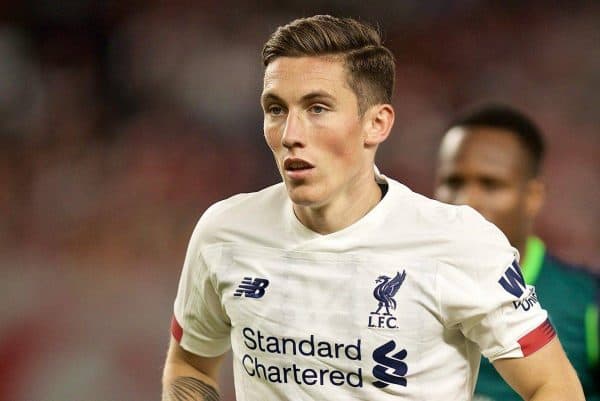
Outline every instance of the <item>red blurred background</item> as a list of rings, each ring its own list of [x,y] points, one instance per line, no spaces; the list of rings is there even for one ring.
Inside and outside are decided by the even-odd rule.
[[[396,177],[420,193],[431,194],[435,150],[444,128],[457,111],[474,102],[493,100],[507,102],[528,112],[544,130],[550,147],[545,171],[549,182],[549,198],[536,229],[555,254],[600,272],[600,170],[598,154],[600,133],[600,5],[596,2],[549,2],[435,1],[372,2],[352,1],[262,1],[260,6],[241,1],[111,2],[89,0],[59,2],[47,1],[0,2],[0,239],[0,292],[3,298],[0,323],[0,400],[158,400],[172,304],[188,238],[200,214],[209,204],[237,192],[248,192],[274,183],[279,179],[262,137],[262,115],[258,100],[262,82],[262,68],[259,55],[263,42],[276,27],[298,17],[321,13],[357,17],[380,25],[397,58],[396,123],[392,136],[379,153],[378,165],[385,174]],[[224,373],[224,400],[234,400],[228,371]]]

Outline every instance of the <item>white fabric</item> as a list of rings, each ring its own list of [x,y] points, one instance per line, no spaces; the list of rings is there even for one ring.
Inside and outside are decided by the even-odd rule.
[[[283,184],[274,185],[256,193],[238,195],[213,205],[201,218],[191,238],[175,304],[175,317],[184,330],[180,345],[189,351],[204,356],[217,356],[233,348],[237,400],[241,401],[268,400],[346,400],[463,401],[471,399],[481,353],[491,359],[523,356],[518,340],[545,321],[548,314],[535,302],[529,302],[527,309],[516,306],[518,299],[498,283],[517,255],[501,232],[470,208],[445,205],[414,193],[398,182],[384,177],[389,189],[381,202],[363,218],[343,230],[327,235],[320,235],[304,227],[295,217]],[[380,275],[392,279],[398,275],[406,275],[393,297],[397,308],[381,306],[373,294]],[[255,297],[234,296],[244,278],[268,280],[269,284],[256,290]],[[523,303],[532,295],[532,288],[525,288],[520,298]],[[383,346],[391,340],[395,341],[387,354]],[[375,349],[380,349],[378,358],[373,357]]]

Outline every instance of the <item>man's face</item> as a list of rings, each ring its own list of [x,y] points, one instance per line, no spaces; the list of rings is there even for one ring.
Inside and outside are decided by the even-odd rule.
[[[261,102],[264,113],[264,133],[266,141],[272,152],[291,199],[297,205],[315,207],[325,206],[337,198],[352,196],[353,192],[360,190],[359,183],[364,181],[364,176],[372,173],[372,155],[365,151],[362,119],[359,115],[357,97],[347,84],[346,73],[342,60],[322,57],[280,57],[271,62],[265,70],[264,85]]]
[[[513,245],[518,246],[523,244],[539,206],[538,194],[533,186],[534,181],[528,175],[527,155],[517,138],[509,132],[499,129],[487,127],[457,127],[450,130],[443,139],[440,151],[436,179],[435,198],[443,202],[459,205],[470,205],[503,231]]]

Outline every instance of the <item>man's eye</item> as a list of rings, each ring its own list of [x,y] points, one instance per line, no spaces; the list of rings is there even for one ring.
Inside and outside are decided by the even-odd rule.
[[[283,112],[283,108],[279,106],[277,106],[273,105],[275,106],[270,106],[268,109],[269,114],[277,116],[277,115],[281,115]]]
[[[503,183],[497,180],[493,179],[486,178],[481,180],[481,184],[486,190],[490,191],[497,190],[503,187]]]
[[[315,114],[320,114],[322,113],[327,110],[322,106],[318,105],[313,105],[310,110]]]
[[[444,182],[445,185],[451,188],[455,189],[459,188],[463,185],[463,181],[461,178],[457,177],[448,177]]]

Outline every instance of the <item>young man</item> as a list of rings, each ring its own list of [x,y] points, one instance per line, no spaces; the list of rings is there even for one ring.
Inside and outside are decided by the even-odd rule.
[[[527,299],[515,303],[515,307],[526,311],[539,301],[547,308],[551,322],[556,328],[570,360],[577,371],[588,401],[600,399],[600,378],[593,376],[598,367],[598,278],[575,267],[560,261],[546,252],[543,242],[532,234],[533,222],[541,207],[544,196],[544,186],[541,179],[541,167],[544,151],[544,143],[539,130],[531,120],[518,111],[503,105],[488,104],[473,110],[458,119],[450,126],[441,143],[437,172],[435,196],[438,200],[457,205],[470,205],[504,232],[510,242],[520,251],[524,278],[527,284],[535,286],[535,290]],[[502,379],[489,363],[483,359],[476,388],[476,400],[514,401],[521,399]]]
[[[520,278],[514,250],[499,231],[469,208],[459,208],[432,201],[377,173],[374,164],[376,150],[390,132],[395,117],[391,102],[395,72],[393,58],[374,29],[351,19],[315,15],[278,28],[263,48],[265,71],[261,102],[264,112],[264,134],[284,182],[255,193],[238,195],[214,205],[201,217],[190,241],[175,303],[172,336],[163,378],[163,400],[217,400],[216,380],[223,354],[232,347],[237,400],[394,400],[465,401],[472,397],[480,352],[495,360],[507,379],[529,400],[583,400],[580,384],[539,304],[526,312],[512,308],[513,301],[529,296]]]

